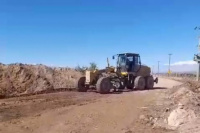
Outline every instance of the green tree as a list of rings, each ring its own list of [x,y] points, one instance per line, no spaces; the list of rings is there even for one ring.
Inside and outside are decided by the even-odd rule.
[[[89,68],[89,70],[93,71],[94,70],[98,69],[97,64],[95,62],[91,62]]]
[[[81,66],[79,65],[75,67],[75,70],[80,71],[82,73],[84,73],[86,69],[87,69],[89,68],[85,66]]]
[[[85,66],[81,66],[79,65],[75,67],[75,70],[80,71],[82,73],[84,73],[86,69],[87,70],[93,71],[97,69],[98,69],[97,64],[95,62],[91,62],[89,66],[90,67]]]

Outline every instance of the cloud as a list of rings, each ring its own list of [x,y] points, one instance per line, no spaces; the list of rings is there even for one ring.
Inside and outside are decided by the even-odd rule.
[[[197,70],[197,63],[194,61],[191,60],[187,61],[179,61],[171,64],[171,71],[174,72],[191,72],[189,73],[194,72]],[[164,68],[165,71],[168,71],[168,65],[170,64],[164,64],[165,67]]]
[[[176,66],[189,65],[194,65],[198,64],[194,61],[190,60],[191,61],[182,61],[176,62],[171,64],[171,66]],[[170,64],[163,64],[168,66]]]

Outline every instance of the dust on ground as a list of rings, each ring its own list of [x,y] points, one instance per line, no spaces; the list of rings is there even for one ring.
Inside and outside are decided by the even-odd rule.
[[[21,133],[31,132],[36,133],[42,132],[55,133],[67,132],[74,133],[108,133],[112,132],[121,133],[130,133],[134,132],[139,133],[173,133],[177,131],[160,127],[153,127],[155,121],[155,117],[153,115],[159,107],[152,108],[167,90],[167,88],[171,88],[174,86],[182,84],[172,80],[164,79],[160,79],[159,83],[154,89],[150,90],[115,93],[110,94],[106,95],[101,95],[94,92],[83,93],[73,92],[62,92],[49,94],[45,94],[25,97],[21,97],[5,99],[0,100],[1,105],[0,108],[0,131],[4,133],[12,133],[13,131]],[[148,119],[147,121],[143,119]],[[152,112],[148,111],[151,110]],[[143,115],[144,117],[140,116]]]

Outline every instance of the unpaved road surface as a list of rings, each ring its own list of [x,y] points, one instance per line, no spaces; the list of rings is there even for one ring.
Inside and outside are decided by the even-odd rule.
[[[171,132],[175,131],[169,131],[162,129],[154,129],[142,123],[138,122],[140,116],[143,108],[149,107],[147,105],[153,104],[159,99],[160,93],[164,93],[164,90],[181,84],[179,82],[167,79],[160,79],[159,82],[154,89],[150,90],[138,91],[116,93],[105,95],[101,95],[94,92],[83,93],[73,92],[63,92],[37,95],[33,96],[4,99],[0,99],[0,132],[3,133],[132,133],[134,130],[134,133],[141,132],[152,133]]]

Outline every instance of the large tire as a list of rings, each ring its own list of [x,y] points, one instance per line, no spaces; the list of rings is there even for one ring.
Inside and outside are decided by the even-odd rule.
[[[152,76],[148,76],[147,78],[146,76],[146,88],[148,89],[152,89],[154,86],[154,80]]]
[[[144,77],[140,76],[137,76],[135,79],[134,83],[136,84],[134,84],[136,89],[143,90],[145,87],[145,81]]]
[[[100,94],[105,94],[109,93],[112,87],[112,85],[109,78],[104,77],[100,77],[102,78],[98,79],[96,86],[97,92],[102,93]]]
[[[86,78],[84,77],[80,77],[77,81],[75,85],[75,86],[79,92],[86,92],[87,91],[87,87],[85,86],[85,82]]]

